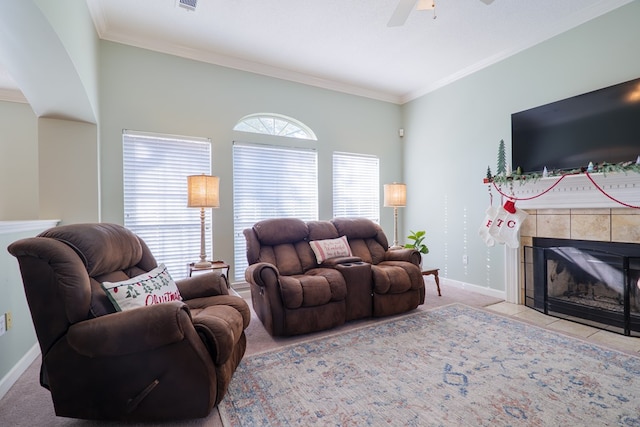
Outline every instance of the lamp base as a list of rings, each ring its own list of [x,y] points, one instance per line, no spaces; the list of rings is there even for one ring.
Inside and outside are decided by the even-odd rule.
[[[394,246],[390,246],[389,249],[392,250],[402,249],[405,247],[398,245],[392,245]]]
[[[208,261],[200,261],[195,263],[194,264],[194,268],[199,269],[203,269],[210,268],[212,265],[212,263]]]

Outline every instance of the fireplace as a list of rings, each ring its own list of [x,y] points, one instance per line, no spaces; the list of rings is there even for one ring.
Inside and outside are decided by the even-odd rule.
[[[544,313],[627,335],[640,336],[640,244],[534,237],[532,246],[524,246],[524,295],[525,305]]]

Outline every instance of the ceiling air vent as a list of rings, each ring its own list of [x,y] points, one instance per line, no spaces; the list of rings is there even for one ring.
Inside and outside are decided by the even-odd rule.
[[[197,5],[197,0],[178,0],[178,5],[189,10],[195,10]]]

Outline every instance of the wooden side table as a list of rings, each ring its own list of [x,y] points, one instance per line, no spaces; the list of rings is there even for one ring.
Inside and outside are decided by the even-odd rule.
[[[228,264],[223,261],[217,261],[211,261],[211,266],[203,268],[199,268],[195,267],[195,263],[189,263],[187,266],[187,273],[190,278],[194,272],[209,271],[220,269],[226,269],[225,275],[228,279],[230,268],[229,264]]]
[[[439,278],[438,274],[439,270],[437,267],[436,269],[426,270],[422,271],[422,275],[425,276],[430,275],[434,275],[435,280],[437,287],[438,295],[441,296],[440,286],[439,282]]]

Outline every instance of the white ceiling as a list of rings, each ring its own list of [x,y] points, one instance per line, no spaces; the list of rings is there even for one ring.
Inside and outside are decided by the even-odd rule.
[[[478,0],[436,0],[435,20],[433,11],[412,11],[404,26],[388,28],[387,23],[400,0],[198,0],[196,11],[177,6],[178,0],[86,0],[100,38],[257,73],[397,103],[406,102],[634,0],[496,0],[489,6]],[[0,89],[15,87],[13,79],[0,69]]]

